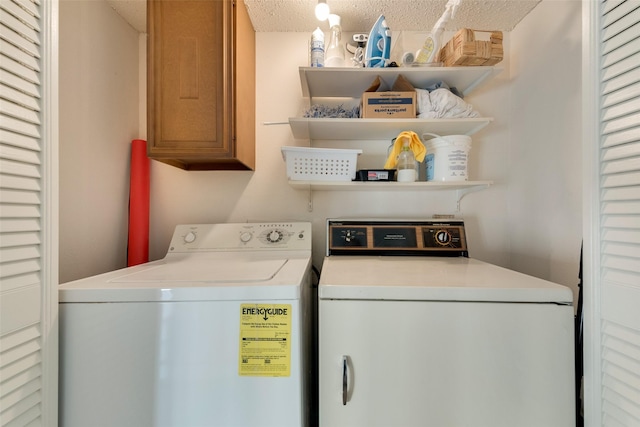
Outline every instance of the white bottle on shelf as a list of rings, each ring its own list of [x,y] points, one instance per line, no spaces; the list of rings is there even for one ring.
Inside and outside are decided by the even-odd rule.
[[[398,157],[397,164],[397,182],[414,182],[416,179],[416,162],[415,157],[409,146],[409,141],[405,141],[401,151]]]
[[[313,32],[311,37],[310,50],[310,67],[324,67],[325,50],[324,37],[324,32],[318,27]]]

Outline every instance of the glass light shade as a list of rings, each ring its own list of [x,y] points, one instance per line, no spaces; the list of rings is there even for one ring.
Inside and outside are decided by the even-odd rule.
[[[330,13],[330,10],[328,5],[325,0],[319,0],[318,3],[315,8],[315,14],[316,18],[320,21],[324,21],[327,20]]]

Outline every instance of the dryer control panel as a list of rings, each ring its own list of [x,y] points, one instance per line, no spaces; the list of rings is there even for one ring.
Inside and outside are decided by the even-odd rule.
[[[468,256],[464,224],[462,220],[353,220],[330,219],[327,223],[327,255],[410,255],[433,256]]]

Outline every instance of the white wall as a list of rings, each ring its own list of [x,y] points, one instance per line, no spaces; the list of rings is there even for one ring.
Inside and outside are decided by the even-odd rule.
[[[103,1],[86,1],[60,0],[60,63],[59,97],[60,107],[60,239],[60,283],[120,268],[126,265],[130,148],[130,141],[138,137],[138,89],[140,80],[138,74],[138,33]]]
[[[494,122],[473,136],[469,173],[472,179],[494,180],[495,184],[489,189],[469,194],[462,199],[460,212],[456,212],[455,194],[447,192],[402,193],[376,192],[315,192],[311,197],[314,210],[308,211],[310,193],[288,187],[280,148],[284,145],[305,145],[306,141],[295,141],[287,125],[265,125],[264,122],[280,122],[301,114],[304,107],[297,68],[307,64],[307,33],[256,33],[257,49],[256,172],[222,171],[188,172],[152,161],[150,258],[163,258],[175,224],[241,221],[307,220],[314,223],[314,263],[320,267],[324,251],[324,221],[329,216],[374,216],[423,217],[438,213],[455,213],[466,218],[471,256],[575,287],[580,243],[580,164],[575,151],[579,145],[579,105],[580,51],[573,43],[580,43],[580,2],[545,0],[510,34],[505,34],[505,60],[499,65],[505,69],[497,78],[466,99],[485,116],[494,117]],[[99,249],[100,254],[82,253],[84,237],[72,240],[73,228],[61,229],[61,241],[66,239],[69,249],[92,265],[94,256],[121,252],[120,242],[110,241]],[[127,191],[114,188],[111,196],[119,200],[125,213]],[[126,225],[111,222],[107,229],[113,234],[126,233]],[[74,204],[69,200],[69,208],[83,203],[81,195],[76,195]],[[86,194],[82,196],[97,203],[97,194]],[[144,65],[144,43],[141,44],[140,62]],[[132,137],[126,136],[121,144],[127,144]],[[354,147],[353,142],[344,142],[344,147]],[[90,160],[96,157],[89,152],[85,158]]]
[[[578,283],[578,269],[582,231],[582,206],[581,77],[581,51],[582,47],[581,2],[573,0],[545,0],[530,13],[513,31],[511,41],[511,143],[509,147],[510,181],[508,195],[508,218],[510,258],[509,266],[514,269],[564,284]]]

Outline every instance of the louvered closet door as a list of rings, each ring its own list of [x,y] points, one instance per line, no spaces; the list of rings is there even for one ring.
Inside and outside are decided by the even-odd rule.
[[[56,0],[7,0],[0,0],[0,426],[56,425],[54,402],[49,399],[55,396],[55,376],[57,361],[57,338],[53,328],[57,300],[49,298],[57,293],[57,267],[48,252],[57,245],[56,231],[51,229],[55,216],[52,212],[57,205],[53,170],[58,168],[53,160],[57,147],[57,126],[44,111],[44,107],[53,105],[49,95],[56,90],[43,83],[53,81],[52,61],[45,58],[51,51],[53,29],[43,30],[44,17],[50,17]]]
[[[598,2],[594,13],[598,14],[596,27],[594,48],[599,52],[593,62],[601,68],[594,74],[597,81],[599,104],[594,110],[599,111],[594,120],[599,122],[598,153],[599,159],[598,200],[599,230],[594,230],[599,268],[594,274],[592,296],[598,296],[600,313],[596,320],[600,335],[591,351],[597,354],[593,374],[595,392],[600,394],[599,402],[593,404],[598,408],[590,424],[596,426],[640,426],[640,3],[636,0]]]

